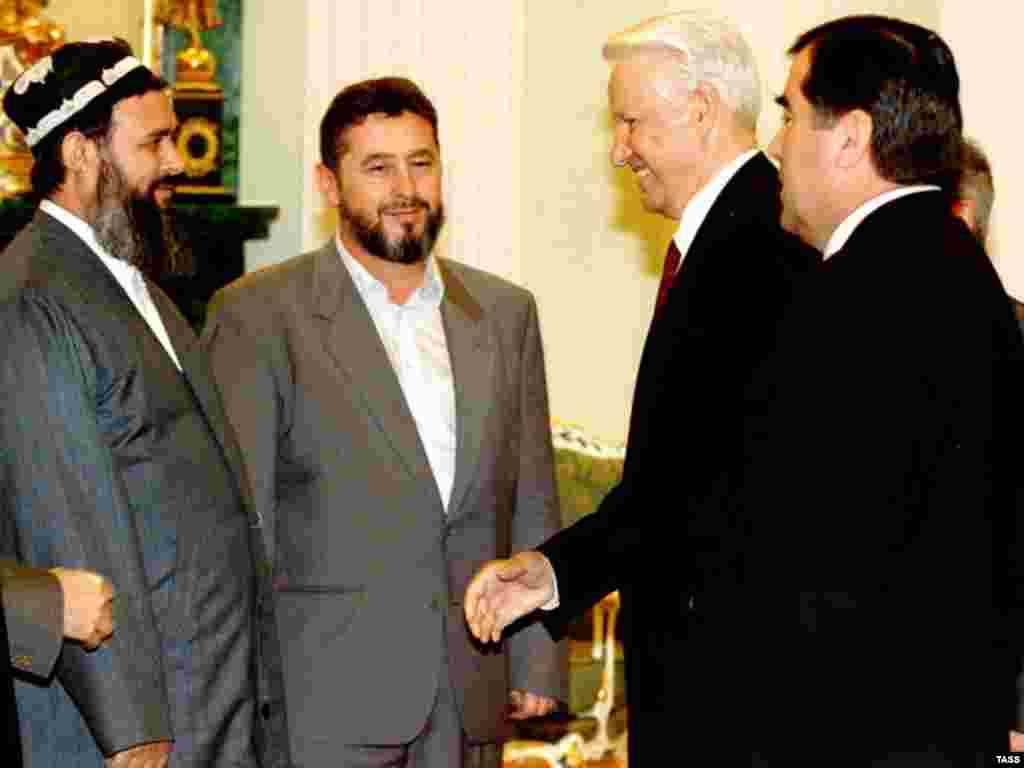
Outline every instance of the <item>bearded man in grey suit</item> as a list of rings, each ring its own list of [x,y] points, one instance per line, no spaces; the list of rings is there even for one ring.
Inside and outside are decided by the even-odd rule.
[[[271,638],[258,643],[255,622],[261,597],[261,539],[242,494],[241,459],[196,336],[165,294],[144,273],[159,273],[157,242],[162,229],[159,205],[169,197],[168,179],[183,168],[174,140],[175,118],[165,84],[137,60],[123,41],[67,44],[22,74],[5,94],[4,110],[25,133],[34,155],[33,188],[42,199],[37,214],[4,253],[0,287],[0,390],[4,397],[0,411],[0,554],[37,567],[86,567],[109,578],[115,594],[112,639],[95,651],[65,642],[52,681],[18,679],[16,692],[26,765],[86,768],[214,767],[288,764],[286,752],[264,753],[263,727],[281,717],[258,701]]]
[[[498,766],[509,707],[513,718],[548,713],[564,695],[565,657],[539,627],[528,626],[497,651],[484,648],[470,638],[457,601],[478,564],[512,548],[539,542],[558,527],[543,356],[534,299],[528,292],[484,272],[430,255],[443,220],[437,114],[429,99],[409,80],[390,78],[353,84],[337,95],[322,121],[319,187],[339,215],[337,236],[320,249],[243,278],[217,295],[203,339],[243,451],[256,504],[270,537],[293,757],[298,766]]]

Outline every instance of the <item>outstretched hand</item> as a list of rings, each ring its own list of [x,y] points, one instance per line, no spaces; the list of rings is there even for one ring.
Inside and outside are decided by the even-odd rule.
[[[483,566],[467,587],[464,603],[464,609],[466,620],[473,635],[482,642],[498,642],[505,627],[523,616],[544,605],[553,597],[555,588],[553,570],[545,557],[537,551],[523,551],[509,559],[491,561]]]

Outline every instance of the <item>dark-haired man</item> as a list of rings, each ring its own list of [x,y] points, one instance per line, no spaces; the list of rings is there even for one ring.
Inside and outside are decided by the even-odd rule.
[[[0,551],[35,566],[83,566],[107,575],[115,590],[113,639],[95,651],[65,643],[52,681],[17,681],[21,736],[28,766],[256,766],[259,714],[278,716],[276,709],[258,706],[256,672],[265,668],[253,632],[257,606],[259,541],[239,487],[240,459],[196,338],[169,300],[146,276],[158,272],[140,211],[159,226],[158,204],[170,193],[165,181],[182,168],[174,142],[175,118],[165,86],[118,41],[67,44],[23,73],[5,93],[4,111],[24,132],[35,159],[33,185],[41,200],[36,217],[5,251],[0,287],[0,388],[1,504],[9,515]],[[266,764],[287,764],[284,753],[263,755]]]
[[[338,93],[322,120],[319,186],[328,204],[338,210],[337,234],[320,249],[241,279],[218,294],[203,339],[240,442],[258,510],[271,537],[274,577],[294,759],[302,766],[500,766],[506,712],[518,717],[547,713],[564,694],[565,657],[540,627],[527,627],[498,650],[482,648],[469,638],[458,600],[478,563],[542,541],[558,524],[544,364],[536,308],[531,294],[494,276],[431,254],[443,220],[437,114],[429,99],[409,80],[388,78],[357,83]]]
[[[777,730],[799,745],[837,748],[857,766],[988,766],[981,752],[1005,750],[1014,715],[1021,600],[1018,507],[1021,484],[1014,440],[1020,435],[1023,347],[1001,284],[979,243],[952,214],[952,198],[941,190],[959,171],[962,144],[959,81],[952,52],[934,32],[896,19],[866,16],[837,19],[802,34],[791,48],[792,63],[781,102],[786,118],[771,150],[781,162],[782,195],[787,221],[825,257],[778,336],[776,353],[750,387],[751,420],[745,443],[745,472],[734,510],[749,537],[734,559],[749,581],[745,609],[774,662],[764,690],[786,689],[795,705]],[[782,617],[799,615],[797,635],[782,631]]]

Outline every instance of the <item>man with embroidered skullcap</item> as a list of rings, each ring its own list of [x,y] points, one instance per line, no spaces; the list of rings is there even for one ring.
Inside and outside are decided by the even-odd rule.
[[[243,493],[240,458],[215,387],[190,327],[151,279],[166,267],[150,235],[182,164],[173,139],[176,122],[165,84],[137,60],[121,40],[67,44],[19,76],[4,95],[4,111],[24,132],[34,155],[32,184],[41,201],[35,217],[6,250],[0,284],[0,392],[0,501],[7,516],[0,532],[0,553],[38,567],[86,567],[107,577],[115,590],[113,638],[95,651],[65,642],[49,684],[25,678],[15,684],[26,766],[286,766],[289,760],[273,734],[283,734],[283,712],[271,687],[272,618],[259,609],[263,593],[262,539]]]

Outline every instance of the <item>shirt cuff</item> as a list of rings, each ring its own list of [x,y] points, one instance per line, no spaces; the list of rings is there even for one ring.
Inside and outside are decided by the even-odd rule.
[[[550,575],[553,591],[553,596],[539,608],[544,611],[550,611],[559,607],[560,602],[557,578],[553,567],[547,557],[542,554],[542,557]]]

